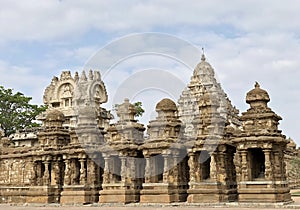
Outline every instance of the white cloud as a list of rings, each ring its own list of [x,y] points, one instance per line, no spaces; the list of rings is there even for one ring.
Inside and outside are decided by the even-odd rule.
[[[295,32],[299,32],[300,25],[299,21],[290,21],[299,19],[299,15],[300,4],[290,0],[283,2],[278,0],[254,1],[245,0],[241,1],[234,0],[221,3],[217,0],[205,1],[194,1],[186,3],[178,0],[166,1],[132,1],[128,2],[114,0],[110,1],[90,1],[82,0],[72,1],[68,0],[58,1],[47,1],[31,0],[19,2],[19,1],[1,1],[0,18],[0,22],[1,26],[0,35],[4,40],[38,40],[66,38],[72,36],[81,35],[94,28],[104,32],[137,31],[145,31],[154,30],[158,27],[178,27],[177,30],[183,28],[192,27],[212,27],[217,26],[221,27],[225,24],[246,32],[261,31],[267,32],[285,30]]]
[[[4,61],[0,61],[0,75],[1,73],[0,85],[4,86],[6,89],[9,88],[13,89],[16,92],[20,92],[24,93],[25,96],[32,97],[32,103],[41,104],[42,104],[42,97],[44,89],[48,83],[49,80],[52,79],[41,75],[35,75],[35,74],[32,69],[24,67],[9,64]]]

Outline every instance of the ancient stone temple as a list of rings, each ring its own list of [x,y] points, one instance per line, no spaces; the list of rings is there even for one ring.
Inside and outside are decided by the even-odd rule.
[[[110,121],[113,117],[109,110],[103,108],[102,104],[107,102],[108,98],[104,82],[99,72],[93,71],[78,73],[73,77],[69,71],[62,72],[60,78],[54,77],[44,93],[44,102],[49,108],[37,118],[43,122],[41,128],[19,131],[8,137],[1,136],[0,147],[0,203],[49,203],[72,204],[103,203],[167,203],[178,202],[201,203],[252,202],[291,203],[290,186],[299,186],[299,178],[293,166],[299,155],[294,142],[284,136],[278,128],[281,118],[268,107],[269,94],[256,83],[254,89],[247,93],[246,101],[251,107],[240,115],[238,110],[233,105],[215,78],[214,70],[203,54],[201,60],[195,68],[190,82],[183,91],[177,103],[167,98],[158,101],[155,110],[158,116],[145,126],[135,119],[136,111],[135,106],[127,99],[116,108],[115,124]]]
[[[162,99],[156,106],[156,110],[158,114],[157,118],[149,122],[148,129],[149,138],[145,139],[145,143],[140,148],[143,152],[146,161],[145,170],[145,181],[143,184],[143,188],[141,192],[141,202],[146,203],[156,201],[160,203],[164,203],[184,201],[186,199],[187,181],[187,168],[184,145],[182,141],[183,139],[181,131],[181,122],[176,114],[177,108],[175,103],[169,99]]]
[[[107,144],[107,148],[102,150],[105,162],[102,189],[100,192],[100,202],[104,203],[109,202],[119,202],[123,203],[138,202],[141,188],[142,188],[144,170],[144,165],[142,152],[139,150],[139,146],[144,142],[143,133],[145,129],[143,125],[137,122],[134,118],[136,111],[134,106],[130,104],[128,98],[123,101],[125,102],[117,106],[117,114],[119,118],[118,122],[110,125],[108,129]]]
[[[215,78],[213,69],[202,54],[201,62],[196,66],[190,83],[183,93],[179,100],[180,118],[188,128],[184,131],[186,139],[185,146],[187,153],[189,173],[189,184],[187,201],[192,203],[203,202],[227,202],[237,200],[237,192],[233,160],[233,156],[235,149],[231,142],[225,134],[225,126],[229,125],[237,129],[240,123],[237,116],[238,110],[232,106],[230,101]]]
[[[236,146],[235,162],[237,174],[239,197],[239,201],[250,201],[254,199],[261,202],[264,201],[280,201],[291,200],[290,196],[288,184],[286,176],[286,168],[284,160],[284,152],[286,149],[286,145],[288,142],[278,129],[278,122],[282,118],[276,114],[266,105],[270,100],[268,93],[264,90],[260,88],[260,84],[256,83],[255,88],[247,93],[246,102],[251,106],[246,112],[242,113],[241,119],[243,127],[241,131],[234,134],[233,142]],[[256,196],[257,191],[259,191],[260,197]]]

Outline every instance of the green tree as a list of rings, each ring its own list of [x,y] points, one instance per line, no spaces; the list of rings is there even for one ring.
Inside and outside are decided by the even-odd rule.
[[[19,92],[13,93],[13,89],[6,89],[2,86],[0,86],[0,127],[3,131],[6,136],[16,132],[16,130],[23,129],[27,127],[36,127],[40,125],[34,121],[36,116],[42,112],[46,110],[46,106],[41,106],[30,104],[32,98],[24,96],[24,94]]]
[[[142,107],[142,102],[136,102],[132,105],[134,105],[136,112],[135,116],[137,117],[141,117],[145,111]]]

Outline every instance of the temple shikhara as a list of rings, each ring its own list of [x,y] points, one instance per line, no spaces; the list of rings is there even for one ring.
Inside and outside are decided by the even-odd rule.
[[[238,109],[234,106],[215,78],[214,71],[203,54],[199,63],[195,68],[190,80],[177,102],[167,98],[158,101],[155,110],[158,116],[145,126],[135,119],[136,111],[135,106],[127,99],[116,107],[117,117],[102,106],[109,98],[99,72],[91,71],[73,75],[68,71],[63,71],[59,78],[54,77],[44,93],[43,99],[48,108],[45,112],[38,116],[38,120],[42,121],[42,126],[36,129],[25,129],[8,137],[0,136],[0,203],[53,203],[66,204],[111,203],[169,203],[176,202],[199,203],[255,202],[280,203],[292,202],[290,189],[299,185],[293,162],[298,155],[298,151],[293,140],[286,137],[278,128],[279,122],[282,118],[273,111],[268,105],[270,98],[266,90],[262,89],[263,85],[256,82],[252,90],[245,94],[245,103],[249,104],[249,108],[240,114]],[[114,116],[116,123],[111,123]]]

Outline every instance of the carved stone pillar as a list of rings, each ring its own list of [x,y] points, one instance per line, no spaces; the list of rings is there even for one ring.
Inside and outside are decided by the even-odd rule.
[[[167,155],[163,155],[164,161],[163,177],[163,181],[164,183],[168,183],[169,181],[169,170],[168,165],[169,167],[169,156]]]
[[[227,181],[227,175],[225,165],[225,155],[227,155],[223,152],[219,152],[221,153],[218,153],[219,159],[218,170],[218,174],[222,176],[219,176],[219,180],[217,181],[225,182],[226,179]]]
[[[94,185],[98,183],[97,176],[98,175],[97,170],[97,166],[95,162],[91,159],[89,158],[87,161],[87,175],[88,173],[87,182],[89,184]]]
[[[173,174],[175,183],[178,183],[179,181],[179,161],[180,163],[179,158],[179,157],[180,156],[176,155],[174,157],[174,163],[176,164],[174,167],[173,166],[174,170]]]
[[[70,167],[70,160],[68,159],[66,159],[64,160],[65,164],[65,170],[64,181],[64,185],[70,185],[71,183],[71,172],[72,174]]]
[[[57,161],[53,163],[53,167],[54,173],[53,173],[55,177],[54,176],[55,184],[57,185],[61,185],[61,177],[59,160],[57,160]]]
[[[248,151],[244,150],[242,152],[241,150],[242,162],[242,170],[241,168],[242,176],[242,181],[248,181],[249,177],[248,174],[247,159],[247,152]]]
[[[121,158],[121,181],[124,182],[126,181],[127,173],[126,174],[127,169],[126,164],[126,157],[123,156],[119,157]]]
[[[235,155],[234,153],[234,157],[233,159],[236,172],[236,181],[238,182],[242,181],[241,170],[241,156],[239,151],[236,151]]]
[[[106,184],[110,183],[109,176],[109,157],[105,156],[104,157],[104,166],[103,179],[103,183]]]
[[[274,164],[273,162],[274,168],[274,176],[275,180],[280,180],[281,176],[280,166],[281,164],[280,165],[279,151],[274,151]]]
[[[127,176],[128,180],[132,180],[131,181],[135,180],[137,176],[136,171],[136,161],[134,157],[127,157]]]
[[[30,185],[33,186],[37,185],[37,165],[35,161],[33,160],[31,160],[31,163],[33,167],[33,170],[30,170],[30,176],[31,174],[30,179]]]
[[[282,180],[286,180],[287,178],[287,173],[286,169],[287,165],[286,167],[286,161],[284,161],[284,154],[281,150],[280,155],[280,160],[283,160],[281,161],[282,165],[281,168],[282,166],[281,171],[281,178]]]
[[[195,161],[195,154],[193,153],[189,153],[188,166],[189,166],[190,182],[195,182],[196,180],[196,175],[195,170],[196,172]]]
[[[146,157],[145,173],[145,183],[150,183],[151,181],[151,168],[150,161],[150,157]]]
[[[211,156],[210,169],[210,179],[213,180],[217,181],[217,173],[216,158],[216,154],[212,153],[209,155]]]
[[[272,150],[268,149],[264,149],[265,161],[265,179],[267,180],[271,180],[272,178],[272,171],[270,157],[270,151]]]
[[[44,185],[48,185],[50,184],[50,180],[49,167],[50,162],[47,160],[45,160],[44,163],[45,169],[44,173],[43,180]]]
[[[81,185],[85,185],[86,183],[86,177],[87,179],[86,174],[86,170],[85,163],[86,159],[85,158],[81,158],[79,159],[80,165],[80,183]]]

